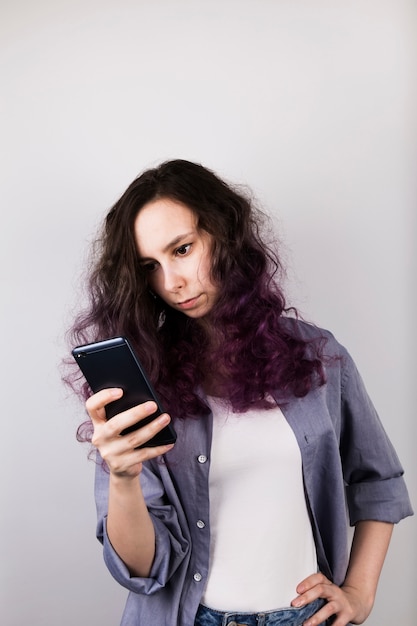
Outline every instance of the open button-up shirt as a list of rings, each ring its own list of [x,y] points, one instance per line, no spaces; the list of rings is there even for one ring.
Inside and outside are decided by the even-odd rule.
[[[327,383],[302,398],[293,398],[280,406],[296,437],[301,450],[305,491],[316,545],[319,569],[339,586],[345,578],[349,555],[348,526],[362,520],[376,520],[395,523],[412,513],[400,463],[368,396],[361,378],[349,354],[328,332],[295,320],[287,320],[306,340],[326,337],[326,355],[337,358],[329,360],[326,369]],[[101,464],[97,464],[95,490],[98,515],[97,536],[103,544],[105,561],[113,577],[130,591],[120,626],[142,626],[152,624],[160,626],[193,626],[196,612],[208,577],[210,538],[209,475],[212,422],[210,415],[199,418],[179,420],[175,423],[178,437],[175,447],[165,458],[155,459],[144,464],[140,478],[145,498],[156,530],[156,551],[152,570],[148,578],[131,577],[126,566],[113,549],[106,532],[109,475]],[[255,493],[250,496],[255,506],[262,507]]]

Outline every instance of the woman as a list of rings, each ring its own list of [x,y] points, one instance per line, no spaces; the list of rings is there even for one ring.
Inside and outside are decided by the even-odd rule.
[[[122,437],[121,431],[155,412],[154,403],[145,403],[105,421],[105,405],[122,395],[119,389],[106,389],[86,399],[90,420],[80,428],[79,438],[91,440],[99,454],[96,477],[98,537],[104,546],[104,557],[111,574],[130,591],[122,621],[125,626],[156,624],[160,626],[275,625],[361,624],[370,613],[393,524],[412,513],[398,458],[381,425],[350,356],[330,333],[300,321],[294,311],[287,308],[279,282],[279,260],[263,241],[261,216],[249,199],[202,166],[176,159],[145,172],[131,184],[107,216],[89,281],[90,305],[73,326],[73,341],[78,344],[122,334],[131,340],[168,412],[142,428]],[[145,444],[172,419],[178,435],[175,446],[150,447]],[[353,544],[348,555],[346,504],[355,530]]]

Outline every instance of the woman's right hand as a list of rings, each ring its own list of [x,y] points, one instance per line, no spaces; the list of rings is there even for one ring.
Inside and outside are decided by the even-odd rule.
[[[114,476],[129,478],[137,477],[141,471],[143,462],[168,452],[173,446],[173,444],[154,447],[141,447],[170,422],[170,417],[165,413],[156,418],[146,425],[125,435],[121,435],[122,431],[156,412],[157,407],[155,402],[151,401],[138,405],[107,420],[105,412],[106,405],[122,396],[122,389],[105,389],[92,395],[86,402],[86,408],[93,424],[94,430],[92,441],[93,445],[99,450],[101,456],[108,466],[110,473]]]

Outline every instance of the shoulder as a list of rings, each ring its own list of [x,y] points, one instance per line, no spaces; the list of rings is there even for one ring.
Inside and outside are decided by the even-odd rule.
[[[319,344],[325,356],[341,356],[346,352],[342,345],[338,342],[333,334],[328,330],[320,327],[312,323],[293,317],[283,317],[281,319],[281,325],[283,330],[295,338],[300,339],[308,343],[314,343]]]
[[[347,386],[349,381],[353,381],[360,377],[355,364],[349,352],[335,337],[332,332],[316,325],[296,318],[283,317],[282,320],[283,327],[288,334],[293,337],[306,343],[305,354],[306,358],[311,359],[317,358],[321,361],[325,372],[326,384],[328,391],[336,388],[338,393],[343,393]]]

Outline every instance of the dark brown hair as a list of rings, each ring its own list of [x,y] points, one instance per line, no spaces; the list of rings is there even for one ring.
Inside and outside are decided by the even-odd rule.
[[[282,396],[307,394],[315,382],[323,383],[324,375],[318,349],[309,352],[307,343],[300,338],[288,333],[288,325],[282,325],[282,317],[288,311],[279,281],[280,262],[277,256],[262,239],[260,232],[263,216],[254,206],[248,194],[222,180],[210,170],[198,164],[183,160],[172,160],[146,171],[135,179],[107,215],[102,234],[95,245],[95,256],[88,283],[89,305],[77,318],[71,331],[72,343],[83,343],[121,334],[130,339],[169,411],[176,417],[199,414],[207,410],[197,391],[214,367],[225,374],[224,392],[236,411],[243,411],[255,403],[264,402],[266,395],[279,389]],[[209,232],[213,239],[212,276],[219,286],[220,293],[218,301],[208,316],[222,338],[219,345],[208,353],[208,341],[201,324],[170,308],[148,289],[146,272],[139,263],[134,237],[134,221],[141,208],[147,203],[158,198],[168,198],[184,204],[196,213],[199,228]]]

